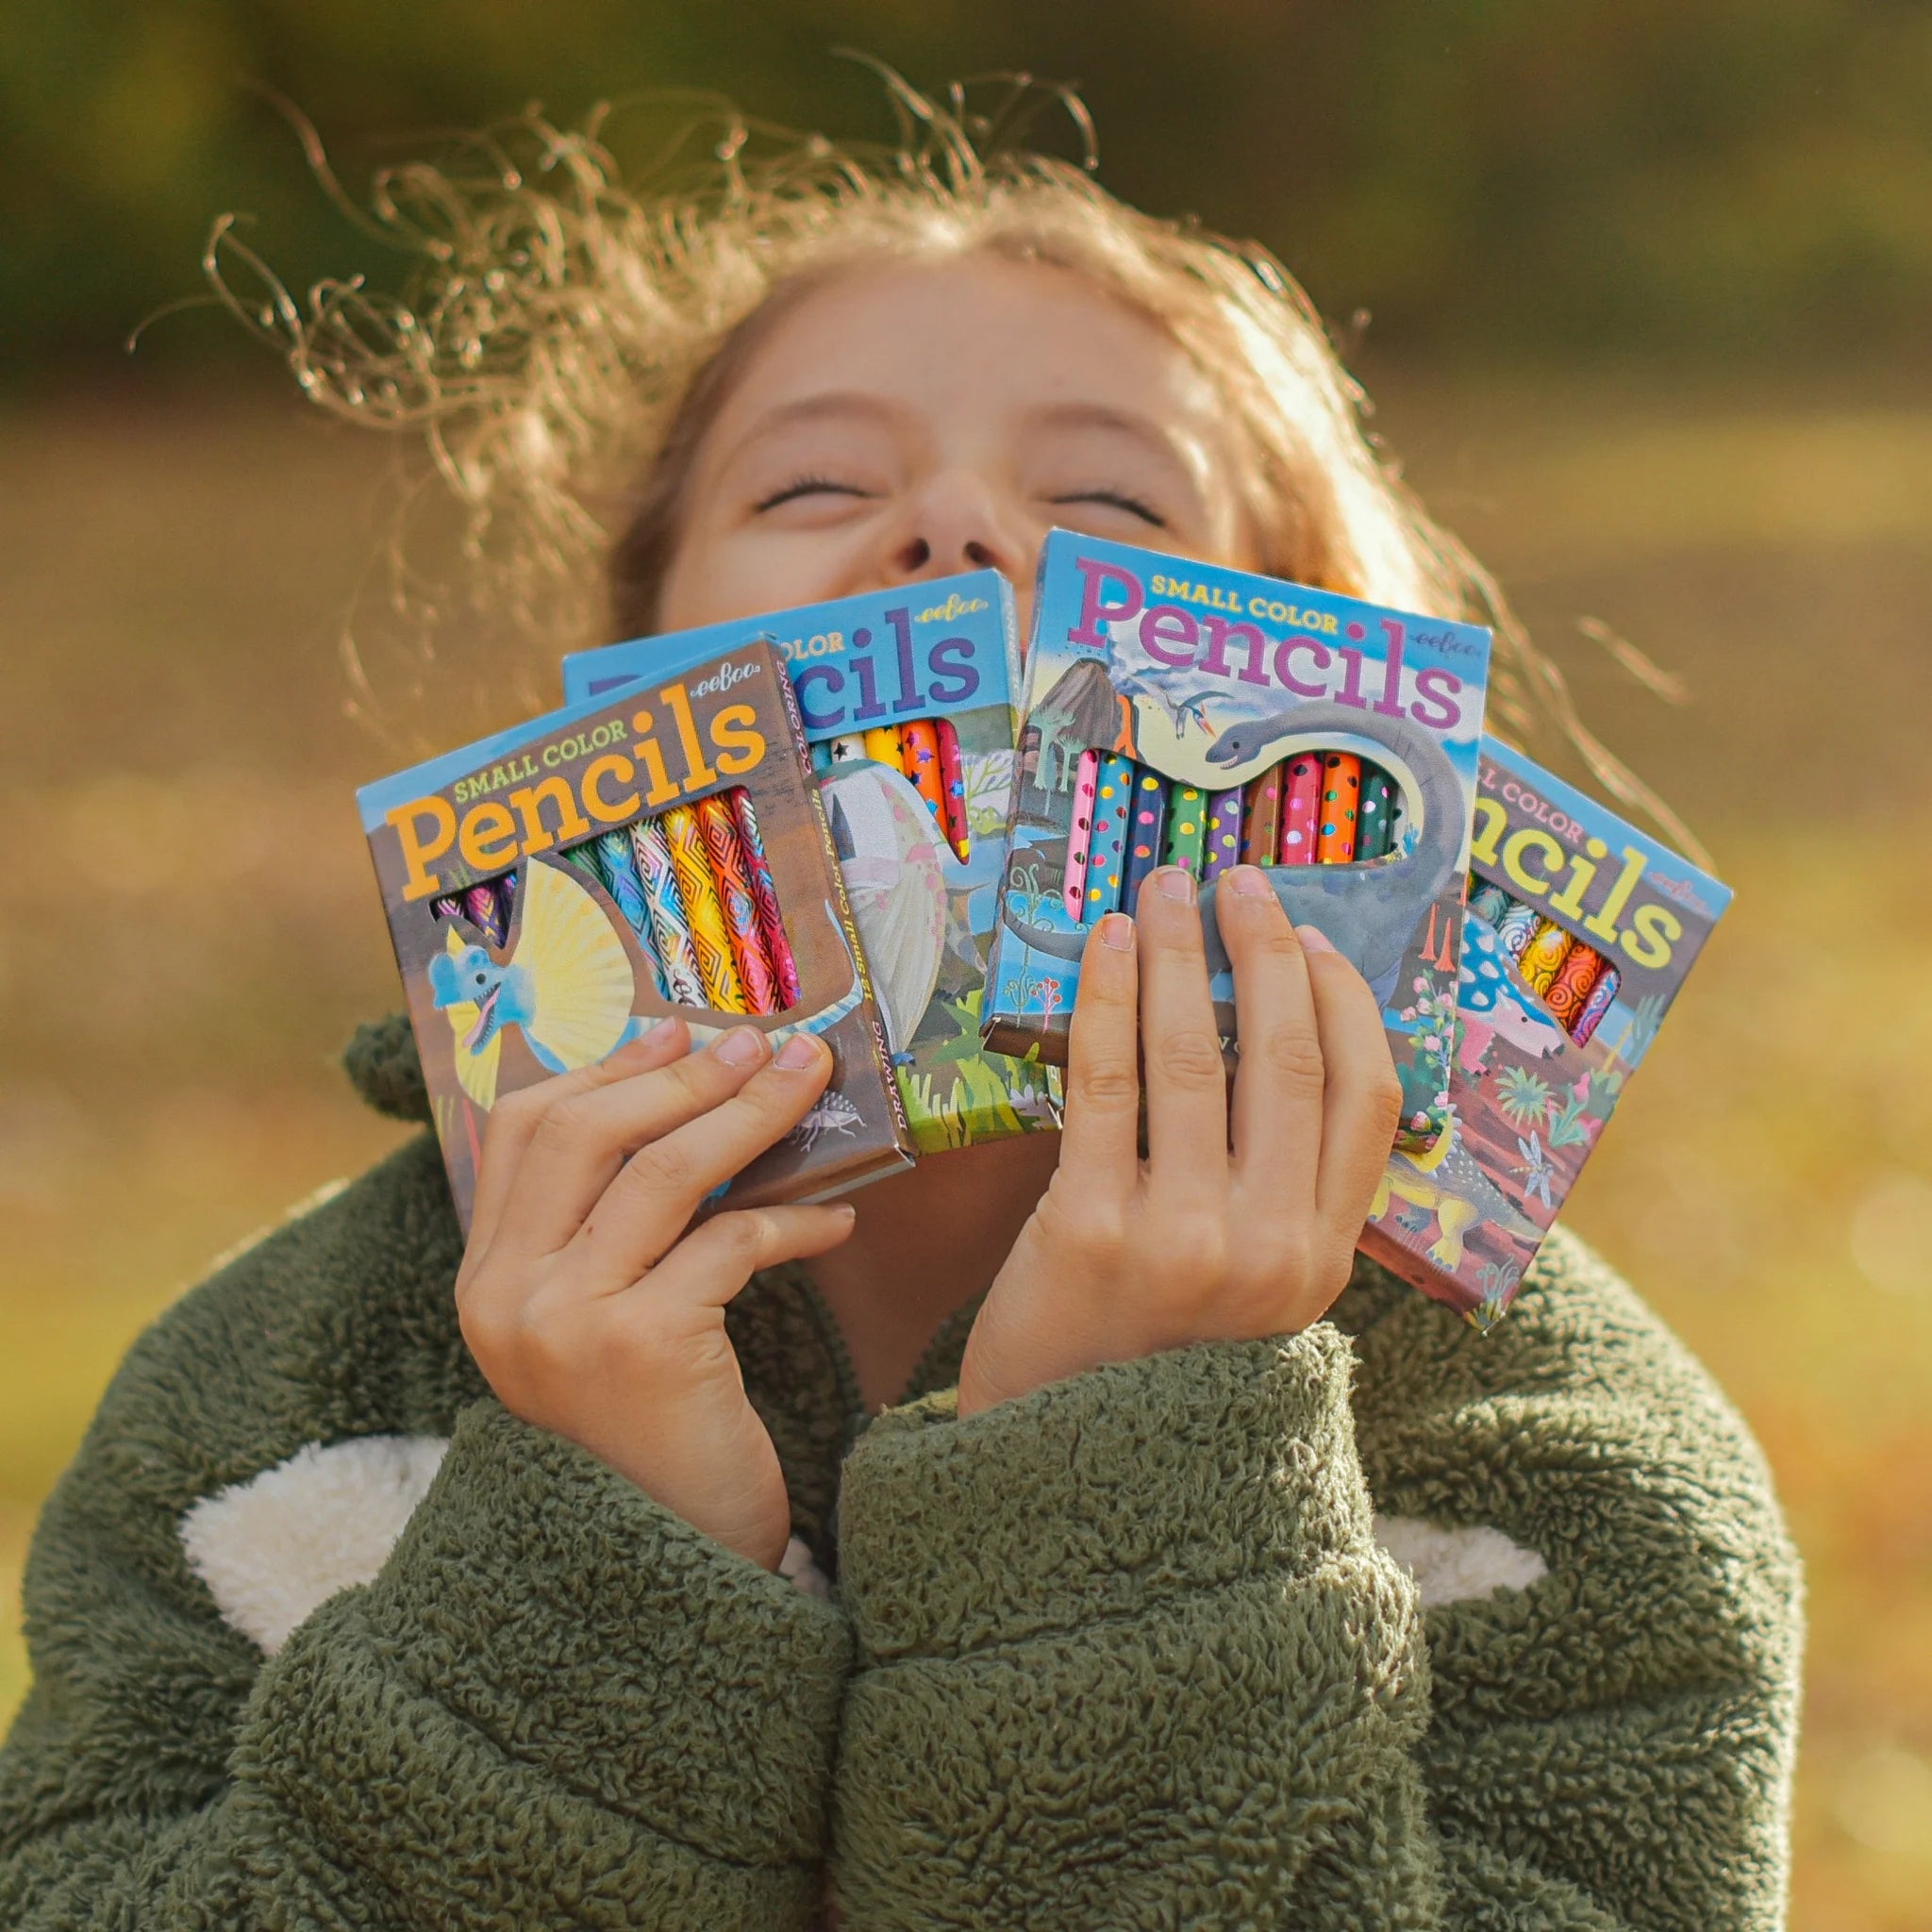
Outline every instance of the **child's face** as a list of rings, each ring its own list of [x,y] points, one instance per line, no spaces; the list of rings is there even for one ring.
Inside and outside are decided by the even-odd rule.
[[[980,256],[936,265],[892,264],[855,270],[805,298],[757,348],[701,445],[682,508],[680,540],[660,594],[659,627],[677,629],[991,565],[1012,579],[1024,610],[1043,534],[1055,525],[1244,568],[1256,562],[1224,409],[1212,387],[1162,331],[1069,272]]]

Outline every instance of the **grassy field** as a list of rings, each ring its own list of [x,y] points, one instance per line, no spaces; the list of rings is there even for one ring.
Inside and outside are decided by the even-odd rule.
[[[1572,1213],[1711,1365],[1764,1441],[1810,1569],[1812,1631],[1793,1922],[1803,1932],[1900,1932],[1924,1925],[1932,1863],[1932,1169],[1916,1113],[1932,1075],[1926,721],[1932,717],[1932,391],[1893,383],[1838,397],[1524,375],[1506,384],[1389,382],[1381,422],[1428,498],[1502,574],[1572,674],[1588,713],[1691,818],[1740,897],[1578,1191]],[[0,968],[0,1598],[12,1605],[32,1520],[128,1340],[217,1254],[395,1142],[396,1130],[358,1109],[331,1061],[353,1022],[394,1004],[393,975],[348,789],[400,760],[346,715],[334,641],[383,522],[375,461],[345,437],[277,408],[69,406],[0,421],[0,576],[9,615],[0,675],[0,810],[13,833]],[[1664,708],[1575,633],[1581,616],[1640,640],[1690,685],[1694,704]],[[387,721],[403,740],[454,741],[491,721],[468,699],[458,718],[408,699]],[[26,1661],[10,1607],[0,1624],[0,1713],[25,1688]]]

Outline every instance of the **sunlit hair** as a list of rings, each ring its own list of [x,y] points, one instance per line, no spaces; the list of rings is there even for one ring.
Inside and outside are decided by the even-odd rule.
[[[1580,724],[1557,669],[1536,649],[1486,572],[1425,513],[1364,434],[1363,403],[1305,293],[1267,250],[1131,209],[1097,185],[1085,113],[1071,94],[1013,81],[989,115],[958,90],[936,101],[886,75],[902,125],[896,147],[867,149],[777,134],[720,113],[672,166],[627,185],[605,140],[602,110],[578,130],[555,126],[534,110],[437,163],[410,162],[378,175],[369,213],[349,208],[310,136],[316,174],[367,229],[415,258],[409,283],[392,298],[357,279],[320,282],[298,303],[224,220],[210,237],[206,268],[222,300],[284,352],[304,391],[329,411],[358,423],[420,431],[462,515],[473,598],[559,647],[653,628],[658,591],[677,541],[682,488],[708,428],[763,333],[804,294],[847,268],[885,260],[941,261],[981,253],[1074,273],[1166,331],[1224,395],[1245,449],[1248,508],[1269,573],[1407,608],[1482,622],[1497,636],[1490,702],[1494,724],[1534,751],[1567,740],[1612,794],[1648,812],[1694,853],[1688,831]],[[1064,108],[1087,151],[1082,161],[1058,158],[1017,144],[1042,103]]]

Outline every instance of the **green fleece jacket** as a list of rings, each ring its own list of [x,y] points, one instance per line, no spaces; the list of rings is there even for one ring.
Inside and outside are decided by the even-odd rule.
[[[1329,1319],[1292,1338],[1197,1347],[1095,1371],[961,1423],[951,1395],[967,1319],[941,1334],[903,1405],[868,1423],[830,1315],[796,1271],[758,1277],[729,1311],[747,1388],[784,1460],[796,1536],[781,1576],[714,1545],[588,1455],[502,1409],[461,1343],[451,1295],[461,1247],[434,1141],[425,1135],[187,1295],[133,1349],[38,1528],[25,1586],[35,1685],[0,1758],[0,1924],[28,1932],[93,1928],[658,1928],[710,1932],[1182,1928],[1758,1928],[1781,1924],[1800,1636],[1797,1572],[1757,1447],[1708,1379],[1627,1290],[1574,1241],[1555,1236],[1507,1322],[1487,1339],[1365,1263]],[[352,1058],[366,1092],[403,1113],[423,1108],[406,1032],[368,1030]]]

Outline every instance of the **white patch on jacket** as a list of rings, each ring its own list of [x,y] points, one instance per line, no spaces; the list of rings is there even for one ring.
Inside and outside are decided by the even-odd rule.
[[[1424,1607],[1488,1597],[1497,1589],[1524,1590],[1548,1574],[1546,1562],[1537,1552],[1514,1543],[1503,1531],[1485,1525],[1448,1529],[1420,1519],[1376,1515],[1373,1524],[1374,1537],[1387,1553],[1413,1574]]]

